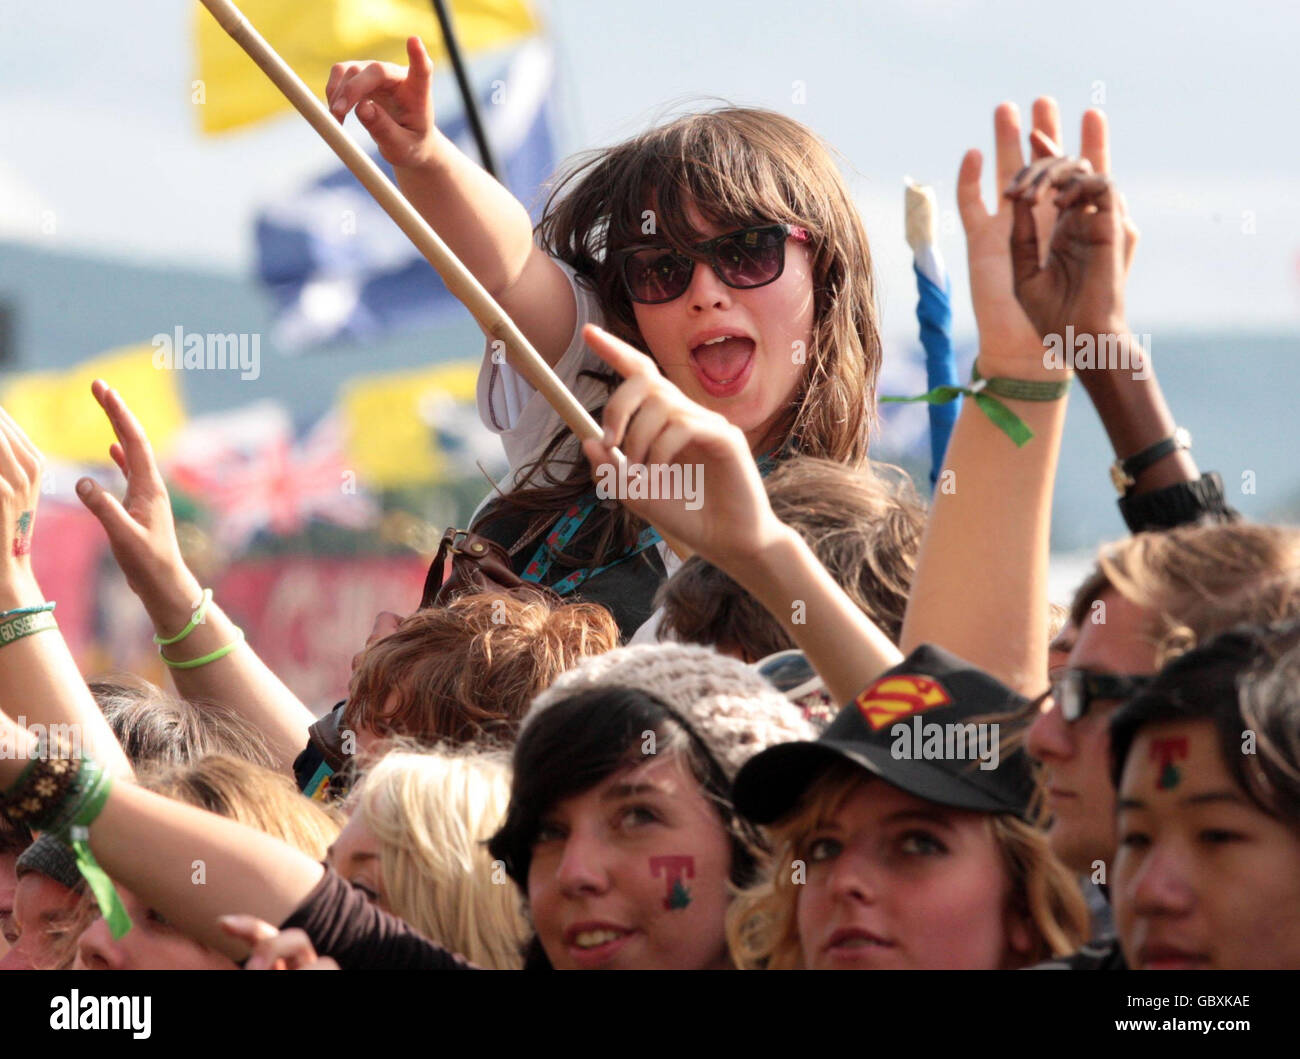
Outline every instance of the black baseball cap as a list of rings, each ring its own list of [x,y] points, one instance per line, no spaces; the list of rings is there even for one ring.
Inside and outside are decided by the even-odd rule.
[[[931,802],[959,808],[1027,817],[1034,790],[1033,765],[1022,748],[992,757],[993,742],[1000,739],[1002,724],[1026,714],[1031,702],[985,672],[941,648],[925,644],[873,682],[841,711],[816,741],[783,743],[757,754],[742,767],[733,785],[734,804],[741,813],[756,823],[770,824],[792,810],[815,780],[838,761],[850,761],[892,785]],[[932,755],[936,730],[940,754]],[[988,725],[981,734],[975,724]]]

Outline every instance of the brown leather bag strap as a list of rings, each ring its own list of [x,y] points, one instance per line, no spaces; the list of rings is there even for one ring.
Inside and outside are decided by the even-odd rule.
[[[509,556],[500,544],[472,532],[451,527],[446,530],[427,575],[420,608],[443,605],[456,595],[469,592],[500,591],[516,595],[539,595],[559,603],[559,597],[544,587],[524,580],[514,572]]]

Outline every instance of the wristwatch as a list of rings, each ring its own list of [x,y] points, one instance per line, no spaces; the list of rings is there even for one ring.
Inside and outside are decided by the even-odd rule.
[[[1182,427],[1177,427],[1172,435],[1127,458],[1117,460],[1110,466],[1110,474],[1112,482],[1120,496],[1126,496],[1136,481],[1136,477],[1143,471],[1164,457],[1176,451],[1191,449],[1192,439],[1189,431]]]

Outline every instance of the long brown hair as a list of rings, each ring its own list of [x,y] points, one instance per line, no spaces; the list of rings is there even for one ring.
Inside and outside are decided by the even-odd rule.
[[[875,397],[881,354],[874,276],[866,233],[856,207],[826,145],[807,126],[771,110],[725,106],[678,118],[616,146],[578,156],[553,187],[537,232],[538,242],[548,253],[572,267],[600,301],[609,331],[648,353],[617,269],[607,264],[615,251],[646,240],[646,210],[653,206],[655,236],[684,250],[705,239],[688,224],[687,204],[724,231],[765,223],[788,223],[809,230],[814,288],[814,324],[804,380],[781,425],[788,450],[855,465],[865,462],[875,417]],[[592,490],[591,471],[566,428],[515,479],[521,486],[501,499],[487,519],[523,511],[533,514],[515,548],[536,540],[555,520],[556,514]],[[600,562],[610,549],[630,546],[643,524],[611,499],[612,518],[589,521],[573,542],[594,537],[593,562]],[[611,391],[619,382],[611,375],[599,374]],[[572,551],[560,560],[576,564]]]

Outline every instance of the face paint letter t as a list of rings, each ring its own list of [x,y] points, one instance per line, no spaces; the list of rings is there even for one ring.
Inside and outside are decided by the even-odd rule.
[[[666,896],[663,907],[668,910],[684,910],[691,902],[690,892],[682,882],[683,878],[693,879],[695,874],[693,857],[680,855],[652,856],[649,861],[650,872],[653,877],[664,875],[666,879]]]
[[[1186,737],[1158,739],[1152,741],[1150,751],[1150,759],[1158,762],[1160,769],[1157,785],[1159,789],[1168,790],[1177,787],[1181,779],[1181,772],[1174,764],[1175,760],[1185,759],[1189,755],[1188,741]]]

